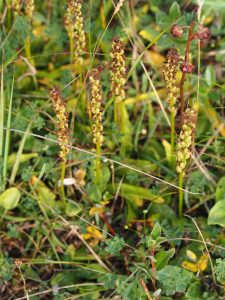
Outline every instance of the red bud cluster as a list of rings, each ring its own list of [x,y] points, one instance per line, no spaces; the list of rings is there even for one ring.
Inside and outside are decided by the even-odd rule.
[[[194,68],[194,67],[191,63],[187,62],[182,63],[179,67],[180,69],[183,73],[188,73],[188,74],[192,73],[192,72]]]
[[[211,31],[207,28],[205,26],[205,28],[200,25],[199,26],[199,30],[195,33],[193,35],[192,39],[199,39],[201,40],[208,39],[209,35],[210,37]]]
[[[173,36],[173,37],[178,38],[176,37],[181,37],[183,34],[183,26],[177,25],[179,24],[174,24],[170,32]]]

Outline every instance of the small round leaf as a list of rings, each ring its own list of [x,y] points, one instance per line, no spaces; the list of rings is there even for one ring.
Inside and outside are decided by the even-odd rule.
[[[2,194],[0,197],[0,203],[5,209],[10,210],[14,209],[18,204],[19,200],[21,196],[20,190],[15,187],[13,187],[8,189],[4,192]]]

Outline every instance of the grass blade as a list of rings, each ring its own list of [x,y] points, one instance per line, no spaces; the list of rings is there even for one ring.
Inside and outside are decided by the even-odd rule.
[[[5,147],[4,154],[3,177],[3,183],[7,173],[7,166],[8,156],[9,148],[10,134],[10,130],[7,130],[6,132],[6,136]],[[12,86],[11,90],[9,106],[8,117],[7,124],[7,128],[10,128],[11,124],[11,120],[12,102],[13,95],[14,79],[14,74],[13,76]],[[4,183],[3,186],[3,190],[5,186],[5,184]]]
[[[3,155],[3,141],[4,143],[3,134],[4,117],[4,99],[3,82],[3,71],[2,69],[1,76],[1,92],[0,113],[0,157],[4,156]]]

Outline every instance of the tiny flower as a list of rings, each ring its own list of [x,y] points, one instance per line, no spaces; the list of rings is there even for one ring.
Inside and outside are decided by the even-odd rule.
[[[183,34],[183,26],[177,25],[179,24],[174,24],[170,32],[173,36],[173,37],[178,38],[176,37],[181,37]]]

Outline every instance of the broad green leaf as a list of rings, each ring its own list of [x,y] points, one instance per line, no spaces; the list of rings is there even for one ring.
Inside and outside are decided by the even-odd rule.
[[[56,195],[40,180],[35,188],[35,189],[38,193],[38,198],[39,196],[40,201],[51,207],[53,210],[57,206],[61,209],[63,205],[62,202],[58,201],[58,202],[55,201]],[[35,176],[32,176],[30,181],[34,186],[38,180],[39,179]],[[49,216],[53,217],[51,210],[46,207],[45,208],[45,209]]]
[[[169,17],[171,22],[175,20],[179,15],[180,13],[180,9],[179,4],[175,1],[174,1],[170,8],[169,13]]]
[[[220,200],[225,199],[225,177],[222,177],[219,181],[216,188],[216,202],[218,202]]]
[[[219,101],[220,103],[220,96],[217,92],[213,91],[210,91],[208,95],[208,96],[210,100],[218,103]]]
[[[125,198],[127,206],[127,210],[128,209],[126,217],[127,217],[127,221],[128,225],[131,224],[134,219],[137,219],[138,215],[138,208],[136,203],[133,197],[126,195]]]
[[[155,240],[159,237],[161,236],[161,228],[158,222],[156,222],[152,231],[152,233],[151,231],[149,238],[150,236],[151,240]]]
[[[158,36],[159,32],[154,29],[151,25],[148,25],[148,26],[144,28],[144,29],[139,32],[140,35],[147,40],[151,42],[152,41]]]
[[[225,199],[217,202],[212,208],[209,213],[208,220],[208,225],[219,225],[223,227],[225,227]]]
[[[167,251],[164,251],[160,252],[154,256],[157,261],[154,265],[157,271],[159,271],[163,269],[168,263],[169,259],[172,258],[175,252],[175,249],[171,249]]]
[[[119,190],[119,195],[123,195],[123,196],[127,195],[135,197],[136,196],[152,201],[156,203],[164,203],[164,199],[162,197],[153,195],[150,191],[141,187],[139,187],[127,184],[123,183],[125,184],[122,184]],[[114,191],[113,186],[114,185],[110,184],[108,186],[108,191],[111,193],[115,192]],[[117,191],[119,184],[117,183],[118,184],[114,184],[115,191]]]
[[[151,206],[149,211],[149,215],[158,214],[160,214],[162,217],[170,219],[174,219],[176,218],[176,214],[175,213],[171,207],[164,203],[160,204],[156,203],[153,203]]]
[[[215,85],[212,83],[216,81],[216,75],[214,67],[212,65],[208,65],[206,68],[205,73],[205,79],[208,80],[207,85],[211,87],[211,88]]]
[[[157,25],[159,25],[162,30],[165,30],[170,24],[171,23],[169,18],[167,14],[161,11],[160,11],[156,13],[156,21]]]
[[[126,160],[126,164],[129,165],[129,166],[144,172],[154,171],[153,172],[156,170],[157,166],[156,164],[152,163],[147,160],[135,159],[129,158]],[[116,174],[119,175],[123,175],[127,172],[127,168],[123,167],[117,167],[115,170]],[[129,170],[129,173],[140,175],[140,173],[136,171],[132,170]]]
[[[172,298],[170,297],[161,297],[160,300],[172,300]]]
[[[198,300],[199,298],[199,300],[203,298],[203,293],[201,283],[197,282],[196,282],[192,284],[191,284],[187,291],[186,295],[186,299],[193,299]]]
[[[21,193],[18,188],[14,187],[12,187],[3,192],[2,195],[0,197],[0,203],[5,209],[10,210],[14,209],[17,205],[21,196]]]
[[[170,166],[171,166],[174,160],[172,155],[174,155],[175,153],[172,154],[171,149],[171,145],[167,140],[163,139],[162,142],[162,144],[164,147],[166,155],[166,158]]]
[[[166,242],[166,238],[162,237],[157,237],[156,240],[156,246],[164,242],[165,240]]]
[[[69,200],[66,204],[66,214],[70,217],[72,217],[80,213],[81,212],[81,208],[77,205],[74,203],[70,201]]]
[[[102,194],[97,185],[96,184],[92,184],[88,189],[88,195],[91,201],[96,202],[94,203],[99,203],[102,199]]]
[[[19,163],[22,163],[27,161],[33,158],[38,156],[38,153],[31,153],[27,154],[21,154]],[[15,162],[16,157],[17,153],[14,153],[10,155],[9,154],[8,158],[7,169],[12,168]]]

